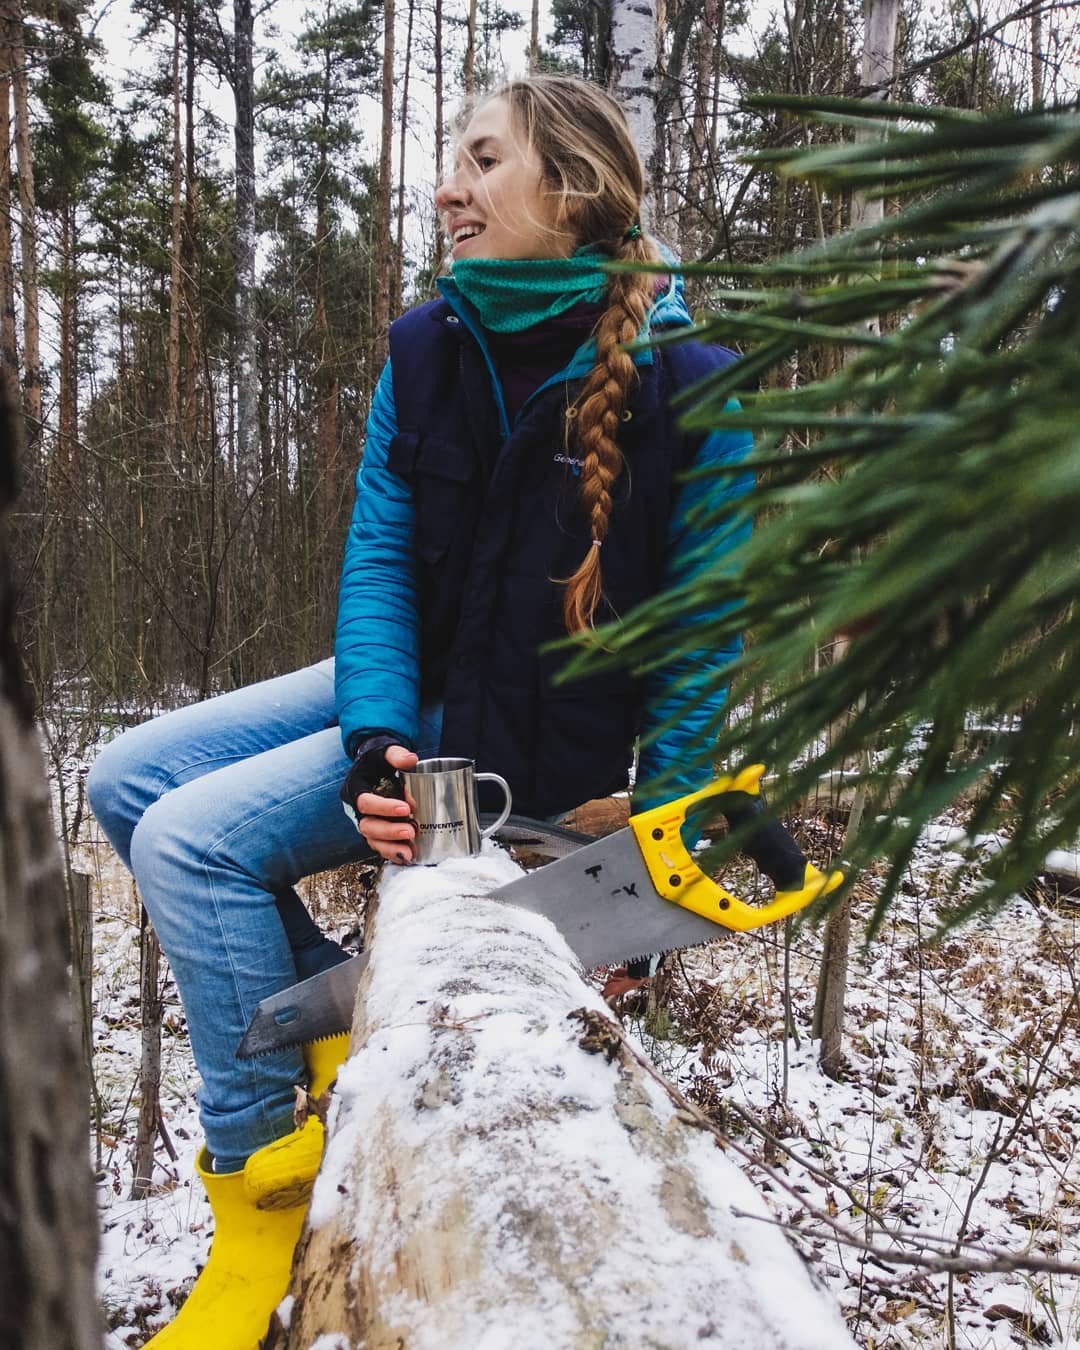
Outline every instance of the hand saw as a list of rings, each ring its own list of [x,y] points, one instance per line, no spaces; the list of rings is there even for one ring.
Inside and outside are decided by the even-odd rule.
[[[783,825],[775,819],[754,827],[751,822],[765,766],[755,765],[713,781],[703,789],[630,817],[627,827],[593,842],[578,843],[586,837],[518,818],[512,843],[544,845],[557,859],[492,892],[487,897],[545,915],[557,926],[585,968],[701,943],[716,937],[718,926],[744,932],[792,915],[840,886],[844,874],[834,870],[827,876],[807,861]],[[244,1059],[345,1031],[351,1026],[355,991],[368,957],[365,952],[261,1002],[236,1054]],[[681,831],[689,811],[715,798],[734,828],[748,832],[742,847],[777,886],[774,899],[760,906],[746,903],[701,871],[684,844]]]

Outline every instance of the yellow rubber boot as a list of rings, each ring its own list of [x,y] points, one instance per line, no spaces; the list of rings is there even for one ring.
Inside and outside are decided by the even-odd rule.
[[[322,1122],[313,1113],[302,1128],[263,1148],[249,1158],[244,1168],[245,1190],[250,1200],[262,1208],[281,1208],[306,1202],[310,1195],[315,1174],[321,1161],[325,1135]],[[302,1048],[309,1073],[308,1096],[317,1099],[329,1088],[348,1053],[349,1035],[343,1034],[329,1039],[306,1043]]]
[[[325,1142],[322,1122],[312,1114],[303,1127],[251,1154],[241,1172],[214,1174],[210,1155],[203,1148],[196,1159],[196,1170],[205,1187],[215,1219],[214,1237],[208,1261],[177,1317],[146,1344],[156,1350],[258,1350],[273,1311],[286,1293],[295,1250]],[[327,1089],[348,1052],[348,1035],[303,1047],[311,1078],[308,1092],[317,1097]]]

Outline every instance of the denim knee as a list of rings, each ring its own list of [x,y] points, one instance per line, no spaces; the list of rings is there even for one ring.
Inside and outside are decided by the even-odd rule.
[[[178,885],[183,892],[189,890],[195,877],[201,878],[207,864],[212,862],[212,838],[204,835],[205,822],[189,812],[187,799],[181,794],[169,792],[152,802],[141,814],[130,837],[130,868],[150,909],[151,898],[159,893],[170,894]]]
[[[113,740],[100,752],[91,768],[86,781],[87,800],[95,818],[126,866],[130,867],[130,852],[132,833],[140,818],[141,809],[135,805],[135,795],[132,790],[136,773],[122,735]]]

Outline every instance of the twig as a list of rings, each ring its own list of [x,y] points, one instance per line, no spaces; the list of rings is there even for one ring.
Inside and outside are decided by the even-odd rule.
[[[963,1250],[968,1255],[929,1255],[919,1250],[897,1251],[872,1247],[855,1234],[845,1233],[842,1237],[836,1233],[837,1240],[865,1252],[872,1258],[885,1266],[901,1265],[921,1267],[931,1273],[982,1273],[997,1274],[1023,1272],[1049,1273],[1070,1276],[1080,1276],[1080,1263],[1058,1261],[1051,1258],[1023,1255],[967,1243]],[[806,1229],[793,1222],[743,1211],[733,1207],[731,1212],[738,1217],[754,1219],[792,1232],[804,1237],[809,1236]],[[913,1243],[916,1239],[897,1235],[899,1240]]]
[[[838,1220],[811,1205],[778,1171],[755,1157],[712,1122],[705,1113],[662,1076],[633,1045],[617,1023],[590,1009],[581,1009],[571,1014],[591,1026],[604,1022],[604,1037],[611,1043],[618,1041],[621,1049],[664,1090],[678,1110],[680,1119],[713,1135],[721,1149],[729,1149],[761,1169],[811,1217],[826,1225],[840,1244],[865,1252],[867,1258],[888,1267],[899,1264],[923,1268],[933,1273],[1010,1273],[1022,1271],[1080,1276],[1080,1263],[1056,1261],[1050,1258],[1022,1255],[974,1244],[963,1244],[961,1256],[958,1241],[949,1238],[950,1252],[940,1255],[928,1255],[922,1250],[893,1250],[877,1247],[846,1229]],[[903,1247],[934,1241],[927,1234],[908,1235],[890,1228],[878,1220],[882,1233]],[[771,1224],[806,1237],[806,1230],[795,1223],[732,1209],[733,1214]],[[733,1103],[731,1108],[766,1136],[768,1132]],[[797,1161],[804,1162],[778,1140],[774,1142]],[[818,1177],[833,1185],[835,1179],[817,1172]]]

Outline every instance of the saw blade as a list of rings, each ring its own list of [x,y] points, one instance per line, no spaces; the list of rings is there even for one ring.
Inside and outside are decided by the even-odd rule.
[[[285,1049],[346,1031],[351,1027],[356,993],[360,977],[369,960],[369,953],[363,952],[260,1002],[255,1014],[236,1051],[237,1058],[248,1058]]]
[[[512,846],[547,858],[561,858],[593,842],[595,837],[559,825],[512,814],[496,832],[494,837],[499,843]],[[496,816],[481,812],[480,819],[481,826],[490,825]]]
[[[490,897],[543,915],[554,923],[586,968],[623,961],[630,952],[654,953],[699,944],[719,937],[723,930],[715,923],[660,897],[655,890],[632,831],[628,828],[589,844],[490,893]]]
[[[515,842],[571,850],[559,858],[490,893],[490,897],[547,917],[555,924],[586,969],[628,960],[632,953],[655,954],[714,941],[723,931],[718,925],[657,895],[630,828],[580,847],[572,832],[525,820]],[[351,1027],[356,989],[369,955],[364,953],[262,1001],[236,1052],[241,1059],[266,1054],[346,1031]]]

